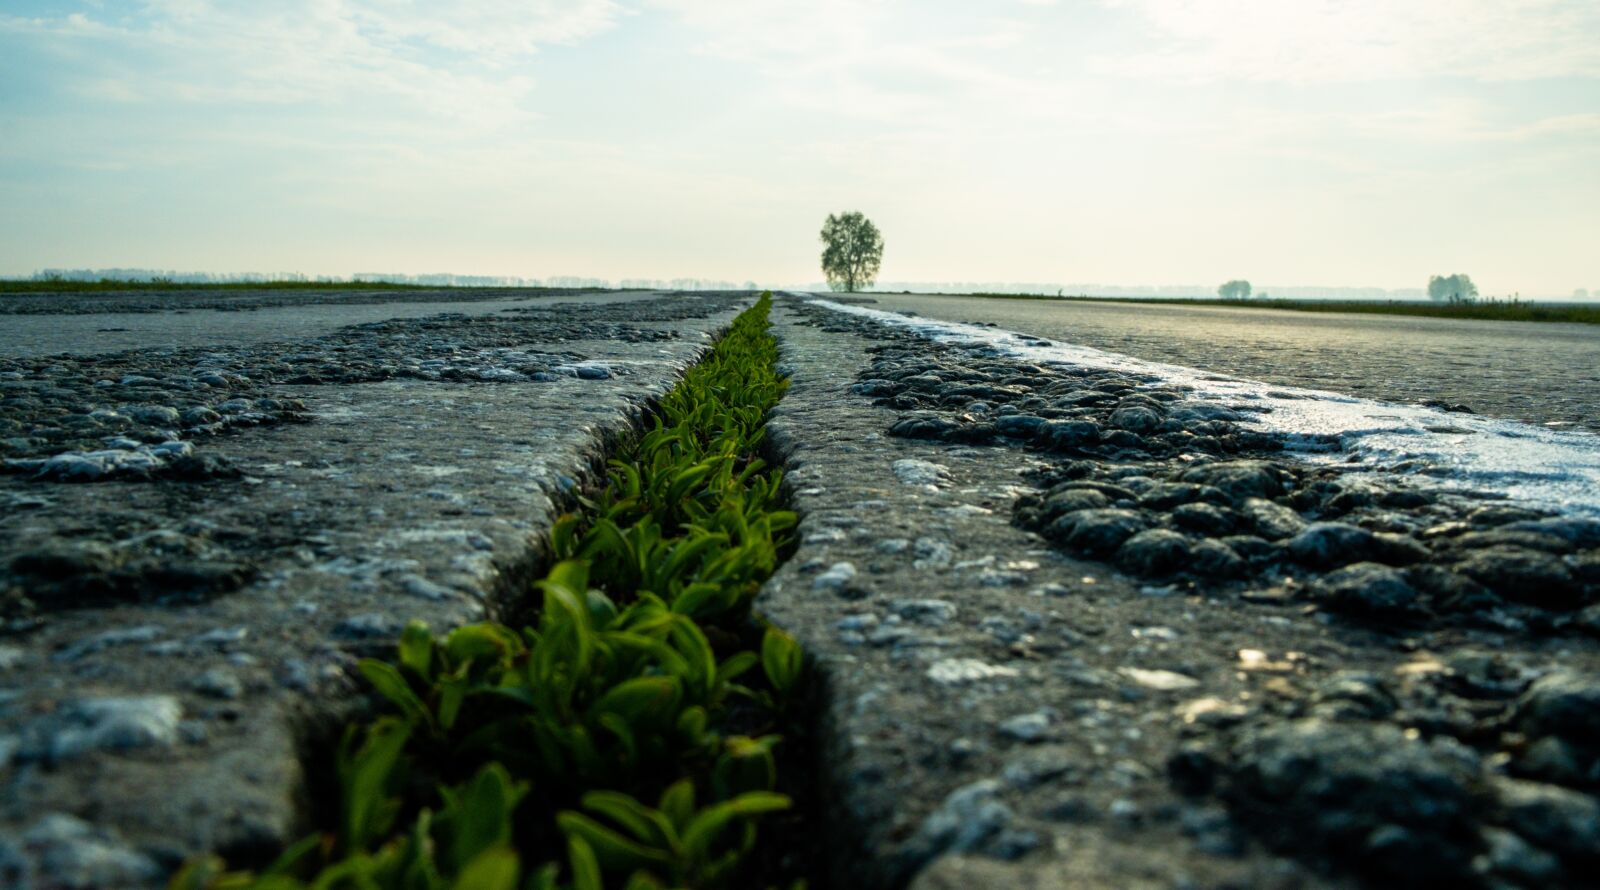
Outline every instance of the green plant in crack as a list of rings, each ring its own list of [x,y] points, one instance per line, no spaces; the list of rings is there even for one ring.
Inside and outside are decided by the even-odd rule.
[[[360,671],[387,703],[385,714],[347,731],[336,762],[340,806],[336,825],[297,844],[261,873],[230,872],[215,858],[192,862],[172,879],[173,888],[344,888],[585,890],[742,887],[741,869],[757,844],[759,820],[791,805],[776,791],[779,732],[802,680],[803,656],[793,639],[750,614],[758,587],[775,569],[797,517],[781,507],[781,474],[757,458],[765,417],[787,386],[775,369],[777,346],[768,332],[769,294],[737,318],[712,351],[663,399],[652,428],[608,465],[608,485],[555,525],[551,543],[556,562],[536,587],[540,606],[534,624],[520,630],[489,622],[436,635],[418,621],[405,627],[394,661],[364,660]]]

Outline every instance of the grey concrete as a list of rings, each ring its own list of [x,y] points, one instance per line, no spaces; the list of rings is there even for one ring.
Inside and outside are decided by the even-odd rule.
[[[1278,587],[1180,577],[1145,579],[1019,528],[1012,520],[1018,497],[1035,490],[1025,475],[1064,466],[1067,460],[1005,439],[977,448],[886,435],[906,414],[851,389],[886,332],[838,315],[798,314],[792,301],[779,313],[783,364],[793,384],[768,427],[803,517],[799,550],[764,588],[758,607],[796,635],[816,662],[821,689],[818,783],[830,805],[821,818],[837,887],[1309,887],[1388,886],[1407,868],[1461,876],[1458,886],[1516,886],[1530,873],[1541,886],[1581,886],[1583,856],[1560,861],[1539,844],[1572,844],[1566,835],[1527,842],[1549,825],[1503,828],[1508,807],[1565,814],[1588,827],[1587,730],[1539,728],[1555,760],[1530,759],[1516,721],[1541,712],[1540,685],[1565,709],[1600,693],[1600,646],[1578,626],[1600,613],[1498,613],[1422,620],[1353,614],[1316,585],[1323,569],[1292,564],[1277,570]],[[1129,486],[1205,455],[1156,457],[1111,449],[1080,460],[1122,473]],[[1505,773],[1536,779],[1532,788],[1501,789]],[[1425,507],[1449,515],[1463,505]],[[1594,841],[1600,822],[1578,833]]]
[[[307,801],[332,789],[307,787],[300,748],[315,742],[323,759],[345,715],[362,701],[354,660],[362,654],[386,652],[404,620],[417,617],[440,629],[491,617],[527,591],[548,527],[575,488],[594,478],[610,445],[639,422],[644,405],[664,392],[749,298],[727,297],[696,303],[655,302],[656,319],[627,328],[672,332],[670,340],[572,339],[574,330],[606,331],[594,312],[571,312],[559,343],[540,343],[538,321],[526,326],[527,350],[582,357],[611,374],[504,383],[407,380],[336,385],[270,387],[274,399],[304,401],[307,421],[225,432],[204,441],[201,451],[228,460],[241,475],[191,482],[169,479],[65,484],[1,475],[0,592],[10,589],[10,634],[0,638],[0,882],[10,886],[140,886],[159,879],[187,855],[216,850],[247,864],[271,853],[306,829]]]
[[[169,302],[166,310],[133,312],[105,311],[52,314],[37,312],[0,315],[0,357],[42,356],[67,353],[78,355],[155,347],[196,347],[282,340],[298,340],[323,335],[347,325],[392,319],[424,317],[449,312],[479,315],[532,306],[617,303],[658,298],[655,292],[625,292],[565,295],[514,294],[507,296],[494,294],[490,299],[454,300],[449,292],[429,300],[416,297],[385,302],[339,302],[337,294],[313,294],[328,301],[230,310],[215,308],[215,299],[195,308],[184,308],[181,300]]]

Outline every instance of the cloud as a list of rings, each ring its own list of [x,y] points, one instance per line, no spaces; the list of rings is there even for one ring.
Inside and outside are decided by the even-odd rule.
[[[1122,56],[1105,55],[1095,58],[1095,68],[1103,73],[1189,82],[1228,80],[1305,83],[1363,82],[1404,78],[1449,77],[1488,82],[1568,77],[1600,78],[1600,5],[1588,0],[1208,0],[1102,0],[1110,8],[1128,13],[1149,30],[1157,46]]]
[[[523,64],[543,46],[577,41],[610,29],[622,12],[613,0],[471,0],[444,5],[400,0],[274,0],[271,4],[230,0],[149,0],[136,16],[97,7],[57,17],[0,16],[0,36],[21,37],[32,48],[66,62],[59,77],[65,88],[82,97],[117,102],[190,103],[230,107],[310,105],[363,113],[376,107],[437,120],[488,124],[532,117],[524,101],[534,85]]]
[[[974,119],[1004,111],[1029,114],[1048,105],[1038,83],[1019,73],[1011,52],[1030,37],[1025,25],[982,7],[936,7],[901,0],[644,0],[647,8],[668,13],[697,37],[693,50],[699,54],[745,65],[762,77],[777,98],[788,106],[871,123],[934,129],[955,126],[958,118]]]

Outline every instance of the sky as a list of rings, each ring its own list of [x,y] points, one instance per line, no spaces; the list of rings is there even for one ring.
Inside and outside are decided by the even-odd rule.
[[[828,212],[859,209],[878,224],[887,243],[880,277],[892,281],[1261,282],[1418,288],[1431,273],[1468,272],[1487,294],[1561,295],[1600,287],[1600,3],[1593,0],[634,0],[76,0],[0,0],[0,275],[27,275],[41,268],[125,266],[211,272],[446,272],[520,276],[701,277],[775,284],[818,281],[818,229]]]

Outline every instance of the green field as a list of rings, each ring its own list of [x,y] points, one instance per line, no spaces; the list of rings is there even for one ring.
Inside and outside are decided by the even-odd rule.
[[[281,281],[209,283],[164,281],[160,279],[144,280],[103,279],[96,281],[61,279],[0,279],[0,294],[66,293],[144,291],[208,291],[227,290],[234,291],[283,290],[430,290],[449,289],[450,286],[441,286],[362,281]]]
[[[1397,301],[1334,301],[1278,299],[1244,300],[1170,298],[1124,298],[1027,294],[974,293],[961,296],[1002,299],[1196,306],[1214,306],[1249,309],[1270,309],[1306,312],[1399,315],[1460,319],[1600,324],[1600,307],[1512,300],[1487,299],[1469,303],[1432,303]]]

